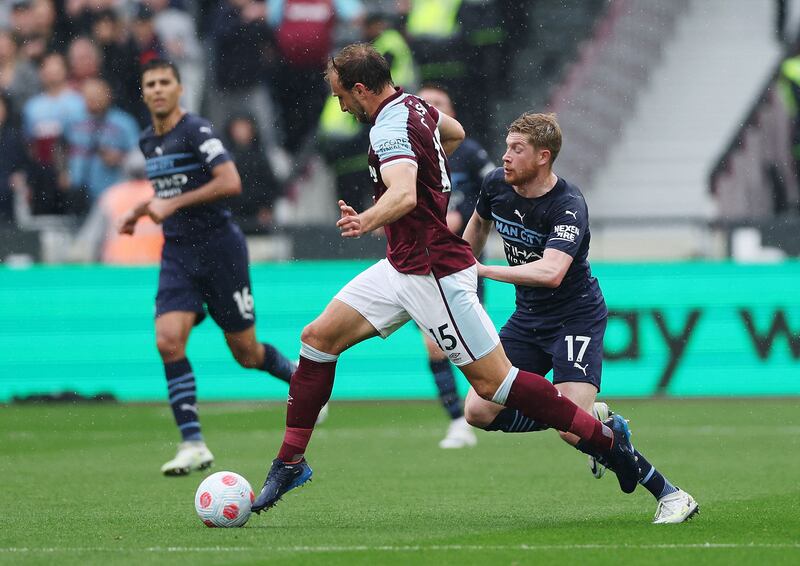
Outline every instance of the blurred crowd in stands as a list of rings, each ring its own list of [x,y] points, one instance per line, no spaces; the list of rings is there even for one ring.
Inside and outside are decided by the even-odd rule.
[[[449,90],[460,119],[472,137],[485,144],[492,97],[507,86],[513,57],[526,37],[526,1],[519,0],[184,0],[3,0],[0,4],[0,223],[43,214],[81,218],[114,208],[107,195],[147,192],[143,161],[138,150],[138,133],[150,120],[139,96],[139,66],[156,57],[172,60],[179,66],[186,93],[181,106],[209,118],[233,155],[243,179],[244,195],[232,204],[236,216],[249,230],[270,229],[276,224],[272,211],[277,200],[296,197],[289,188],[313,158],[326,164],[336,185],[332,193],[359,206],[367,205],[372,195],[366,162],[367,129],[339,109],[322,77],[328,57],[338,46],[354,41],[371,41],[390,61],[396,85],[415,92],[422,84],[435,84]],[[120,185],[130,192],[110,190]]]

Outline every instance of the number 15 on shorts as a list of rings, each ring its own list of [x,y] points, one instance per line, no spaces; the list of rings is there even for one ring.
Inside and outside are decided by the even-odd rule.
[[[428,331],[439,348],[444,351],[451,351],[458,345],[455,336],[447,333],[449,322],[438,327],[438,337],[436,332],[433,328],[428,328]]]

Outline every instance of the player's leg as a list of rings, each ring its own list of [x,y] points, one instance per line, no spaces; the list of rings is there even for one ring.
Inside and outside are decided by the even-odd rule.
[[[477,299],[476,291],[477,279],[475,266],[439,279],[432,276],[406,276],[407,280],[397,286],[397,292],[404,307],[423,331],[430,332],[451,360],[461,369],[476,392],[483,399],[519,410],[528,417],[559,430],[571,432],[584,439],[618,467],[621,487],[626,492],[635,489],[638,470],[633,455],[626,423],[621,420],[605,425],[566,398],[543,376],[514,368],[505,353],[493,324]]]
[[[553,363],[553,380],[559,390],[586,410],[592,412],[596,394],[600,390],[603,362],[603,343],[607,320],[604,316],[596,319],[574,321],[567,324],[552,343]],[[638,483],[647,489],[659,502],[656,514],[656,522],[682,522],[696,512],[697,505],[690,495],[673,486],[638,450],[633,450],[639,467]],[[571,435],[560,433],[563,439],[581,451],[590,455],[590,468],[596,477],[602,477],[598,463],[603,464],[603,457],[597,457],[596,452],[584,442]]]
[[[477,443],[477,439],[471,426],[466,421],[457,387],[452,365],[447,357],[431,338],[422,334],[428,357],[428,361],[439,395],[440,402],[451,419],[446,436],[440,441],[439,446],[445,449],[452,449],[473,446]]]
[[[272,375],[288,383],[297,365],[291,361],[273,346],[267,343],[262,343],[257,340],[254,325],[246,329],[234,332],[224,332],[226,342],[235,359],[242,367],[250,369],[259,369]]]
[[[204,299],[211,316],[224,332],[227,344],[237,362],[245,368],[260,369],[288,383],[296,365],[269,343],[260,343],[256,338],[254,326],[256,321],[255,304],[253,295],[249,270],[249,257],[245,238],[239,230],[235,228],[218,236],[208,247],[204,275],[201,281],[201,287]]]
[[[169,400],[182,440],[178,447],[176,456],[162,466],[161,471],[167,475],[184,475],[195,469],[202,469],[211,465],[213,457],[206,447],[202,436],[198,411],[194,371],[186,355],[186,346],[191,329],[204,318],[203,299],[195,279],[197,255],[191,248],[167,242],[163,248],[158,290],[156,297],[156,344],[164,366],[164,371],[167,382]]]
[[[195,376],[185,353],[188,337],[196,319],[196,313],[192,312],[173,311],[162,314],[156,320],[156,343],[163,362],[167,383],[169,400],[176,423],[182,438],[175,457],[162,466],[161,471],[166,475],[184,475],[193,470],[208,468],[213,462],[213,456],[205,445],[201,431],[197,406]]]
[[[311,470],[304,457],[318,414],[331,395],[338,356],[348,348],[368,338],[379,335],[385,338],[409,320],[409,316],[397,302],[389,275],[391,268],[384,259],[360,274],[346,285],[327,306],[321,315],[306,327],[301,334],[301,348],[299,365],[290,382],[285,435],[277,457],[273,462],[262,489],[252,506],[253,511],[258,512],[273,507],[284,493],[308,481],[311,476]]]
[[[499,405],[483,399],[476,394],[473,389],[469,391],[465,403],[465,412],[468,422],[474,426],[489,431],[499,431],[509,433],[520,433],[547,430],[549,427],[526,416],[519,410]],[[521,324],[513,314],[499,334],[506,355],[513,366],[544,377],[552,369],[552,357],[539,347],[531,337],[527,325]]]

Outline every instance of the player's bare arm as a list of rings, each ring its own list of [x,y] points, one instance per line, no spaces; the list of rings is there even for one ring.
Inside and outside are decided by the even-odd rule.
[[[572,256],[558,250],[548,248],[544,252],[542,259],[526,264],[514,266],[489,266],[478,263],[478,275],[491,279],[517,285],[556,288],[560,285],[573,260]]]
[[[468,223],[462,236],[471,246],[474,256],[477,257],[481,255],[493,226],[493,221],[482,218],[477,212],[474,212]]]
[[[417,166],[403,161],[382,169],[381,175],[387,190],[380,198],[374,206],[359,214],[343,201],[339,201],[342,216],[337,223],[343,237],[352,237],[356,238],[395,221],[409,213],[416,207],[417,201],[416,187],[417,173]]]
[[[465,138],[465,131],[459,122],[455,119],[447,115],[442,113],[439,120],[438,128],[440,135],[442,147],[448,156],[452,154],[459,146]]]
[[[135,230],[135,226],[139,218],[148,214],[148,206],[152,199],[143,202],[128,211],[120,220],[117,227],[118,233],[123,234],[132,235]]]
[[[147,207],[147,213],[153,221],[159,224],[178,210],[184,208],[212,202],[220,199],[238,195],[242,193],[241,179],[234,163],[229,161],[215,166],[212,170],[212,180],[194,191],[186,192],[170,199],[155,198],[150,201]]]

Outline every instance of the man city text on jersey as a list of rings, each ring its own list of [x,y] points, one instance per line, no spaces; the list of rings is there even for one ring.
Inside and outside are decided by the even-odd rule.
[[[592,276],[588,258],[590,238],[588,211],[583,195],[577,187],[560,178],[552,189],[541,197],[527,198],[519,195],[504,179],[503,169],[499,168],[486,176],[476,208],[477,213],[486,220],[492,220],[503,241],[506,258],[510,266],[523,265],[541,259],[548,248],[556,249],[571,256],[573,260],[560,285],[556,289],[516,285],[517,312],[529,313],[531,323],[547,326],[561,324],[567,318],[605,317],[607,312],[603,297],[596,279]]]

